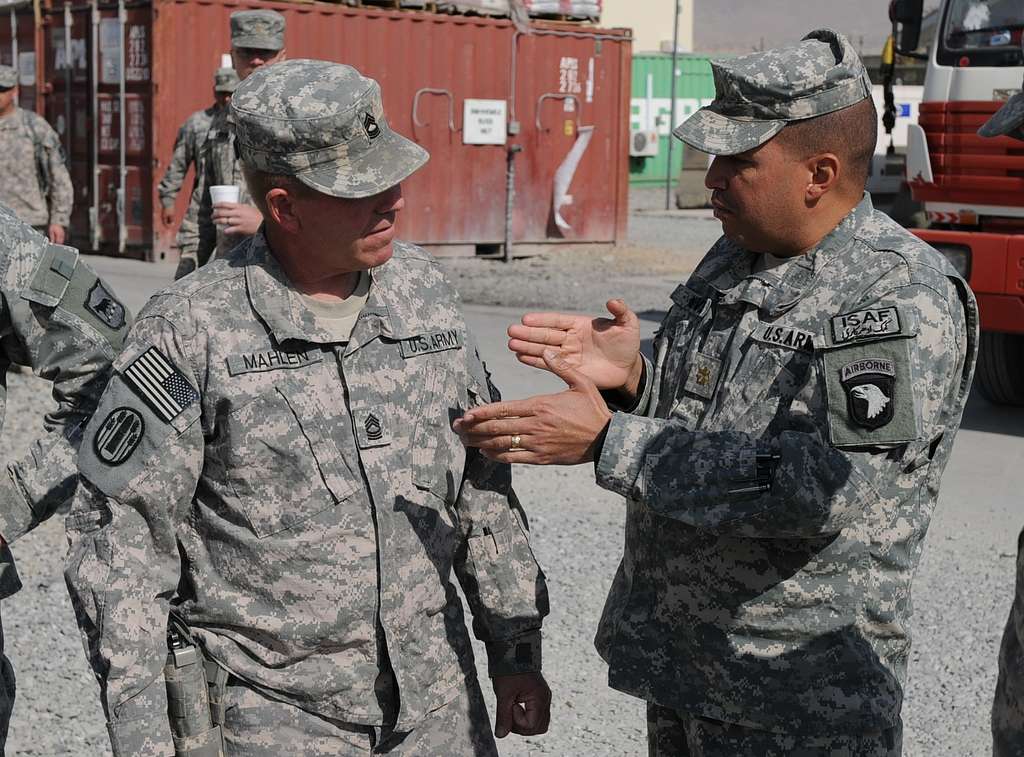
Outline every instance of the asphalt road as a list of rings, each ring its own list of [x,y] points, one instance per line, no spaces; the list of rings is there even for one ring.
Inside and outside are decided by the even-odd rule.
[[[905,709],[906,755],[974,757],[988,754],[988,712],[994,683],[998,642],[1012,593],[1017,532],[1024,523],[1019,472],[1024,462],[1024,411],[995,408],[973,397],[943,482],[942,492],[915,584],[914,644]],[[604,666],[593,650],[592,640],[605,595],[622,550],[622,499],[595,486],[590,466],[542,469],[522,467],[516,471],[517,489],[530,514],[534,549],[549,578],[553,611],[546,625],[546,668],[555,696],[551,732],[540,739],[508,738],[500,744],[503,757],[547,755],[591,757],[646,754],[642,703],[606,688]],[[8,650],[18,672],[19,692],[8,748],[9,755],[109,755],[103,720],[60,577],[64,545],[62,524],[56,517],[14,545],[25,589],[2,605]],[[554,377],[519,365],[505,349],[504,330],[520,311],[469,304],[466,312],[484,355],[506,397],[515,398],[562,388]],[[0,455],[18,454],[38,428],[38,415],[47,405],[46,385],[25,376],[11,376],[8,417],[0,443]],[[91,258],[133,310],[138,310],[151,291],[170,279],[171,266]],[[642,321],[647,337],[657,325],[653,319]]]

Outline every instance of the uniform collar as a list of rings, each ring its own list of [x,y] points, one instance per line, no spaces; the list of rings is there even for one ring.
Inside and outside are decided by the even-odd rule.
[[[252,306],[278,343],[293,340],[323,344],[337,343],[330,330],[321,326],[315,313],[306,306],[270,249],[262,228],[250,239],[245,261],[246,286]],[[410,293],[408,284],[401,286],[400,265],[393,259],[369,272],[371,283],[366,304],[362,310],[351,335],[347,352],[351,352],[380,335],[397,340],[416,336],[429,330],[429,325],[423,321]]]
[[[873,214],[873,206],[869,194],[865,193],[862,199],[839,224],[812,249],[769,270],[755,271],[758,255],[723,238],[706,260],[695,272],[687,287],[706,298],[713,297],[726,304],[745,302],[756,306],[767,316],[777,316],[792,308],[802,299],[822,270],[846,248],[858,230]]]

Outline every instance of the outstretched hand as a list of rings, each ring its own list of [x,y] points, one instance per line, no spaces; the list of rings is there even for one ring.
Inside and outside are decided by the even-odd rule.
[[[593,460],[598,440],[611,418],[612,414],[593,381],[549,348],[541,354],[545,368],[563,379],[569,387],[567,391],[556,394],[538,396],[524,400],[499,402],[473,408],[455,422],[454,428],[466,446],[479,448],[486,457],[501,462],[514,463],[571,465]]]
[[[556,313],[530,313],[523,316],[521,323],[508,327],[509,347],[521,362],[536,368],[547,369],[543,356],[545,350],[555,348],[569,366],[580,371],[601,390],[619,390],[628,387],[632,377],[638,381],[641,363],[639,320],[622,299],[609,300],[606,306],[612,318],[596,318]]]

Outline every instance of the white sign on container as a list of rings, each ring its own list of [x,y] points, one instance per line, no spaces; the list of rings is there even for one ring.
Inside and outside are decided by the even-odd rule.
[[[507,140],[507,102],[503,100],[466,99],[464,103],[463,136],[463,144],[492,145],[505,145]]]
[[[36,56],[34,51],[19,52],[18,59],[18,77],[19,85],[25,87],[35,86],[36,82]]]

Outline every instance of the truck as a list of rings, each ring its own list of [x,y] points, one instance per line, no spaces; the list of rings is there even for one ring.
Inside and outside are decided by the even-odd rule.
[[[923,204],[929,227],[912,231],[944,255],[968,281],[978,300],[982,333],[975,383],[982,395],[996,404],[1024,406],[1024,142],[1005,137],[984,138],[977,135],[978,128],[1013,94],[1020,91],[1024,72],[1024,3],[1019,0],[942,0],[936,36],[927,54],[927,68],[918,122],[907,127],[906,178],[914,198]],[[923,0],[894,0],[890,7],[896,51],[916,58],[923,16]]]

